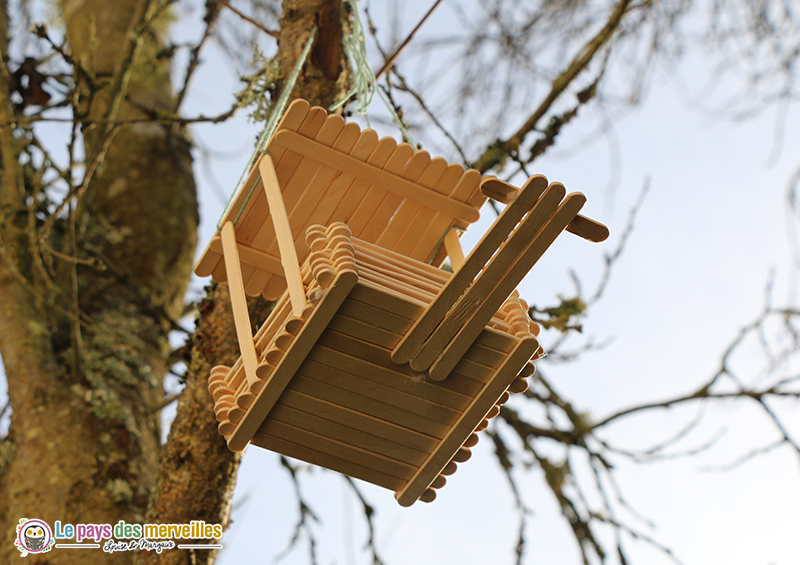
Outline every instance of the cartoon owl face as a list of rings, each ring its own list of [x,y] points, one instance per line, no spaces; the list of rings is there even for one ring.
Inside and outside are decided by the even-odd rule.
[[[36,551],[42,549],[46,536],[46,532],[42,526],[38,524],[33,524],[27,527],[26,527],[23,534],[27,548],[32,551]]]

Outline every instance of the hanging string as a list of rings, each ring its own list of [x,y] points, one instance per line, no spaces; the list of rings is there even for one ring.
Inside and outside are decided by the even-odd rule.
[[[465,233],[468,229],[458,226],[449,226],[445,231],[434,250],[433,254],[427,264],[432,264],[445,240],[446,236],[451,230],[455,230]]]
[[[317,27],[313,26],[305,46],[287,82],[272,109],[264,129],[259,138],[249,161],[228,201],[217,226],[217,232],[221,231],[222,220],[228,213],[233,204],[235,197],[239,192],[259,153],[265,153],[266,145],[276,129],[284,113],[292,90],[307,59],[317,33]],[[233,222],[236,226],[260,181],[260,175],[250,191],[242,207]]]
[[[397,113],[383,91],[378,87],[376,76],[368,62],[364,29],[359,14],[356,0],[342,0],[350,5],[352,16],[352,28],[351,33],[343,32],[343,45],[350,60],[353,77],[353,87],[341,100],[330,107],[330,111],[334,111],[342,106],[354,96],[356,97],[356,110],[366,118],[368,127],[370,125],[367,110],[373,99],[376,90],[386,106],[393,120],[400,130],[405,141],[416,151],[418,147],[411,137]]]

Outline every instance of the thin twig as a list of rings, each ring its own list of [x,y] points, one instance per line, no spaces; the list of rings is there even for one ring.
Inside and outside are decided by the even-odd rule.
[[[614,9],[604,27],[588,42],[582,47],[566,69],[553,81],[550,92],[524,124],[505,141],[498,140],[484,152],[482,156],[473,164],[474,168],[483,173],[495,167],[500,164],[504,155],[508,155],[517,150],[527,135],[535,130],[539,121],[550,109],[561,95],[577,77],[589,64],[600,50],[611,38],[620,26],[623,17],[627,12],[631,0],[620,0]]]
[[[214,4],[206,3],[206,9],[207,11],[204,20],[206,24],[203,35],[200,40],[191,51],[189,61],[181,90],[177,96],[174,106],[174,112],[178,113],[182,103],[188,91],[189,84],[193,75],[199,64],[200,60],[200,52],[208,39],[210,38],[213,32],[214,26],[219,15],[221,4],[218,2]]]
[[[423,17],[405,39],[385,61],[383,65],[375,74],[376,79],[379,78],[393,66],[399,56],[405,48],[411,41],[415,35],[422,26],[443,0],[436,0]]]
[[[213,0],[216,2],[232,11],[242,19],[253,25],[267,34],[276,39],[280,38],[279,32],[269,29],[250,17],[246,15],[237,9],[233,7],[230,3],[225,0]]]

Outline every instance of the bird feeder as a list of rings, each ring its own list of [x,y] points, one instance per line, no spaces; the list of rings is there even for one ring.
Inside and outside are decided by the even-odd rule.
[[[524,391],[533,368],[531,359],[541,355],[536,326],[514,288],[564,229],[595,242],[607,238],[607,228],[578,214],[586,198],[538,175],[529,178],[521,189],[480,174],[390,139],[298,100],[290,106],[222,221],[221,226],[195,267],[196,274],[228,282],[241,355],[232,367],[215,366],[209,380],[220,431],[232,450],[243,450],[249,443],[391,489],[402,506],[432,499],[459,462],[467,459],[480,431],[511,393]],[[508,205],[471,253],[465,258],[458,243],[461,231],[479,218],[479,210],[489,196]],[[253,336],[245,299],[246,293],[276,300],[273,310]],[[453,273],[439,268],[448,256]]]

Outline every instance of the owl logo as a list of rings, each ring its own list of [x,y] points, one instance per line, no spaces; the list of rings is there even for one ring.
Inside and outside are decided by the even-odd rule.
[[[16,528],[17,534],[15,544],[23,557],[30,553],[42,553],[50,551],[55,543],[50,528],[44,521],[37,519],[28,519],[22,518]]]

